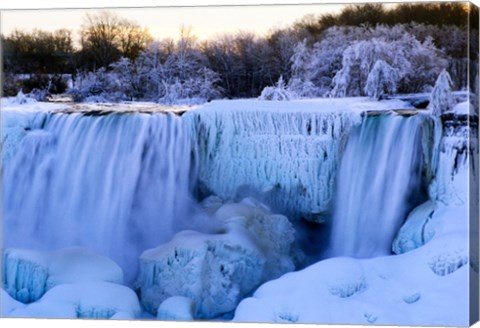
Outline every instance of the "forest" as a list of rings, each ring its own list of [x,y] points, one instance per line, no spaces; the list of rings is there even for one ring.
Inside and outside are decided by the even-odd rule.
[[[365,96],[368,77],[374,66],[388,72],[391,93],[407,93],[430,92],[440,72],[445,69],[451,76],[454,90],[466,89],[467,82],[468,60],[475,60],[479,54],[473,37],[469,55],[468,25],[479,13],[467,3],[403,3],[389,9],[382,4],[358,4],[346,6],[339,14],[307,15],[291,26],[273,29],[263,37],[250,32],[240,31],[200,42],[191,27],[179,26],[179,38],[154,39],[148,31],[137,23],[105,11],[84,16],[84,23],[79,32],[64,29],[51,32],[36,30],[27,32],[17,30],[1,37],[3,62],[3,96],[14,96],[20,91],[30,94],[38,100],[44,100],[51,95],[68,91],[76,101],[92,100],[97,101],[151,100],[167,104],[178,102],[196,103],[221,98],[233,99],[258,97],[265,88],[277,86],[284,89],[290,97]]]

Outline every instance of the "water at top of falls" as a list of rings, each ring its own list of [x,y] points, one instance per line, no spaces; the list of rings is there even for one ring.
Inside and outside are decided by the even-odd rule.
[[[90,116],[79,114],[49,114],[44,122],[31,130],[24,138],[15,155],[4,169],[3,176],[4,191],[3,198],[4,247],[24,247],[40,249],[50,249],[78,245],[88,247],[112,258],[127,271],[137,266],[139,252],[168,241],[176,231],[190,227],[196,214],[195,205],[190,195],[190,188],[195,170],[191,161],[192,151],[190,135],[179,117],[169,114],[138,114],[113,114],[102,116]]]
[[[348,140],[338,173],[337,190],[335,197],[328,256],[344,256],[364,258],[390,254],[392,242],[396,233],[414,204],[421,196],[422,161],[421,136],[421,123],[423,118],[419,116],[405,117],[392,114],[365,117],[361,125],[353,130]]]

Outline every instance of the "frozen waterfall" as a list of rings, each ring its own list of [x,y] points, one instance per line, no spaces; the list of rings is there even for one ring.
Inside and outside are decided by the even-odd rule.
[[[339,169],[331,231],[329,256],[347,256],[363,258],[390,254],[392,240],[409,211],[422,200],[422,123],[425,118],[420,115],[405,117],[391,113],[365,117],[361,125],[351,132]]]
[[[170,114],[117,114],[99,115],[57,113],[40,115],[23,139],[15,155],[4,168],[3,177],[3,199],[4,231],[9,231],[4,237],[4,247],[22,247],[38,249],[52,249],[77,245],[86,246],[102,253],[117,261],[127,272],[135,267],[140,252],[168,241],[176,231],[191,227],[195,204],[190,198],[190,182],[196,180],[191,175],[195,172],[191,164],[192,150],[190,134],[184,127],[180,117]]]

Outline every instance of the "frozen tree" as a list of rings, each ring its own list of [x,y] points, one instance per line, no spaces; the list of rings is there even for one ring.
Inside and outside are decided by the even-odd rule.
[[[312,97],[317,95],[318,89],[313,83],[310,79],[309,70],[309,66],[311,62],[311,56],[310,52],[307,47],[306,43],[306,39],[302,40],[304,41],[298,43],[291,58],[291,66],[292,76],[289,81],[287,89],[291,93],[296,95],[300,97]]]
[[[141,93],[141,88],[140,84],[134,63],[128,58],[123,57],[116,62],[115,62],[110,65],[111,71],[109,74],[112,80],[111,87],[109,91],[116,93],[122,98],[126,98],[130,100],[140,97]]]
[[[440,116],[441,114],[450,110],[454,107],[454,102],[452,93],[451,89],[452,83],[450,76],[446,70],[443,70],[438,77],[433,90],[431,94],[430,101],[430,108],[434,116]]]
[[[399,92],[408,93],[422,91],[430,85],[434,83],[434,76],[447,66],[447,62],[443,58],[441,52],[432,44],[431,39],[427,39],[423,42],[421,42],[411,35],[407,34],[396,40],[374,39],[355,42],[343,52],[342,67],[332,80],[333,88],[330,94],[335,97],[354,96],[361,96],[365,95],[365,88],[368,76],[372,70],[373,66],[378,60],[382,60],[397,71],[398,79],[397,88]]]
[[[287,90],[285,83],[282,76],[281,76],[275,86],[265,87],[262,92],[259,98],[257,99],[262,100],[284,101],[294,98],[292,94]]]
[[[294,49],[294,52],[290,60],[291,64],[292,75],[293,77],[306,76],[308,70],[307,66],[311,59],[311,56],[308,49],[306,44],[307,40],[305,38],[303,41],[298,43]]]
[[[373,68],[369,74],[367,80],[365,88],[365,93],[370,97],[374,98],[378,100],[385,99],[389,95],[391,95],[395,93],[397,89],[397,83],[398,77],[397,70],[393,68],[384,61],[382,60],[377,60]]]

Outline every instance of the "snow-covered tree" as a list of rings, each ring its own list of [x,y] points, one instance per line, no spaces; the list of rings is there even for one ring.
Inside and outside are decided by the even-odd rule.
[[[124,96],[122,97],[131,100],[140,97],[142,93],[138,75],[134,63],[128,58],[123,57],[119,60],[110,65],[111,71],[109,74],[113,82],[111,86],[110,92],[116,92]]]
[[[304,41],[298,43],[294,49],[294,53],[291,58],[291,66],[292,76],[288,83],[287,88],[289,92],[298,96],[299,97],[315,97],[318,93],[318,89],[313,83],[310,79],[309,66],[312,60],[311,58],[311,54],[307,47],[306,43],[306,39],[302,40]]]
[[[430,101],[429,105],[433,115],[438,117],[443,113],[451,110],[454,106],[454,102],[452,92],[452,82],[449,73],[445,70],[443,70],[438,77],[433,90],[431,94]]]
[[[290,100],[295,97],[294,96],[294,95],[290,93],[287,89],[284,81],[282,76],[281,76],[275,86],[265,87],[262,91],[261,96],[257,99],[261,100],[280,101]]]
[[[407,34],[398,39],[393,41],[382,38],[374,38],[370,40],[358,41],[349,46],[343,53],[342,67],[332,80],[333,88],[330,94],[335,97],[354,96],[361,96],[365,95],[365,88],[368,76],[372,70],[373,66],[378,60],[382,60],[397,71],[398,81],[397,88],[399,92],[406,93],[423,91],[425,88],[434,83],[434,78],[440,71],[446,67],[447,63],[443,58],[441,52],[433,46],[430,39],[426,39],[423,43],[419,41],[411,35]]]
[[[365,93],[370,97],[374,98],[378,100],[385,99],[389,95],[396,93],[397,87],[397,83],[398,77],[397,70],[393,68],[384,61],[382,60],[377,60],[373,68],[369,74],[367,80],[365,88]]]

